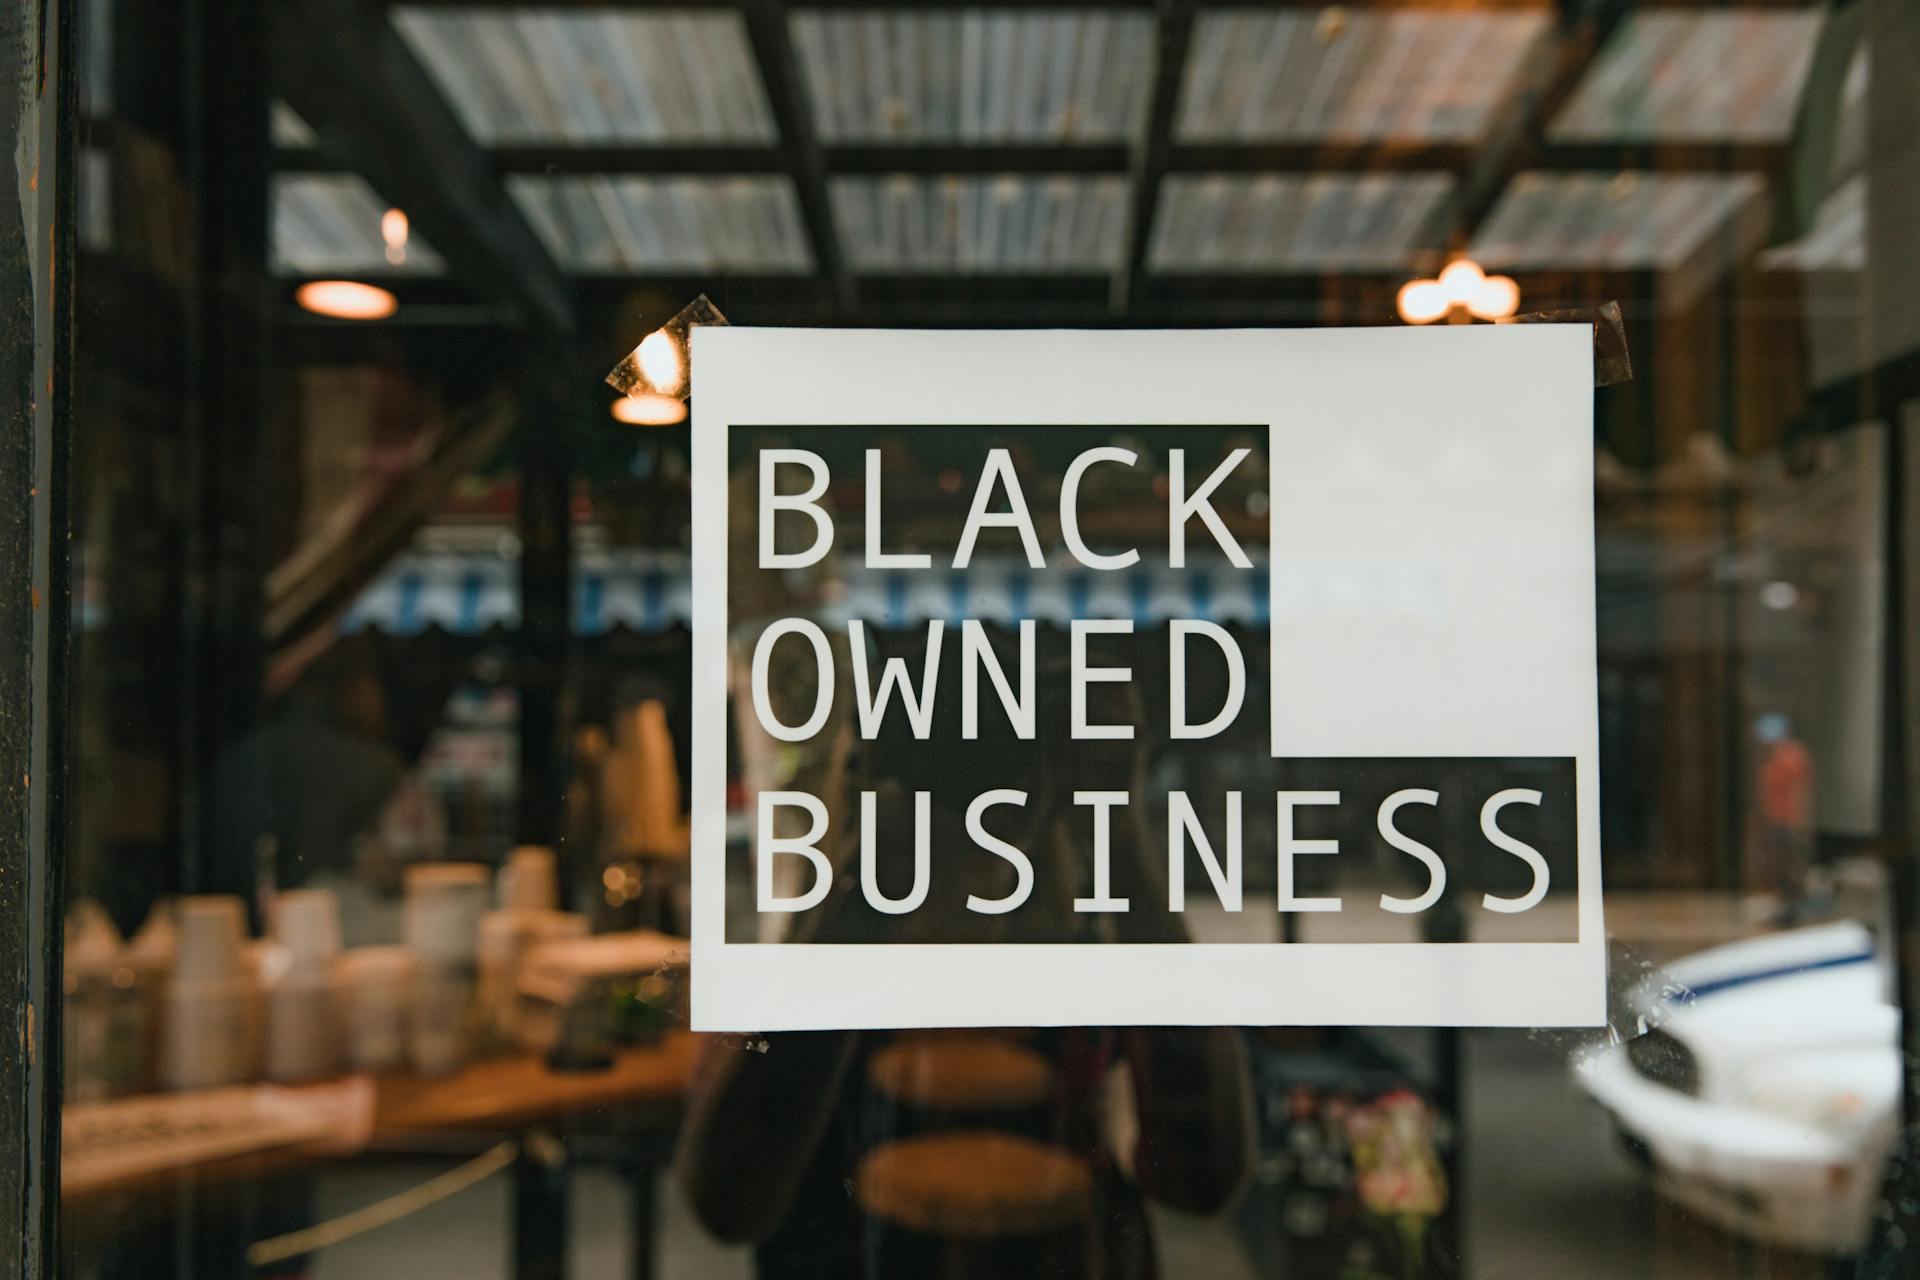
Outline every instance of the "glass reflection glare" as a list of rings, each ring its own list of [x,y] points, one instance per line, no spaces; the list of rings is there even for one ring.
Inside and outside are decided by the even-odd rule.
[[[663,395],[673,395],[680,390],[683,378],[683,363],[678,346],[664,330],[657,330],[643,339],[636,352],[641,373],[652,387]]]

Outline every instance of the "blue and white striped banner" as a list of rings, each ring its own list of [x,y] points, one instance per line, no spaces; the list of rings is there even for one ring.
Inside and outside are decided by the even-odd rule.
[[[1019,559],[981,559],[964,571],[869,571],[851,560],[843,566],[844,591],[821,610],[829,618],[859,618],[881,627],[902,628],[968,617],[1005,624],[1029,617],[1058,624],[1081,618],[1125,618],[1145,626],[1180,617],[1266,628],[1270,618],[1265,557],[1255,557],[1253,570],[1237,570],[1222,559],[1178,571],[1148,561],[1119,572],[1095,572],[1070,562],[1036,571]],[[520,611],[516,560],[498,554],[433,552],[403,555],[359,597],[342,622],[342,630],[411,635],[433,627],[462,636],[519,625]],[[573,574],[575,634],[595,637],[619,627],[648,634],[691,623],[691,585],[687,557],[676,552],[583,553]],[[1445,607],[1444,590],[1430,567],[1401,560],[1346,557],[1288,560],[1273,577],[1272,610],[1282,616],[1363,608],[1431,616]]]

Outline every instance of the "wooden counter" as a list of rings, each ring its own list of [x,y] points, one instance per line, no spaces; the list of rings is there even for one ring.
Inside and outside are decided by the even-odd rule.
[[[330,1136],[322,1140],[248,1142],[245,1132],[211,1143],[205,1140],[155,1141],[142,1161],[129,1161],[126,1149],[104,1144],[94,1160],[78,1151],[62,1163],[62,1196],[67,1201],[110,1192],[155,1189],[186,1178],[205,1180],[254,1176],[334,1159],[348,1158],[390,1142],[405,1145],[435,1132],[508,1134],[537,1124],[563,1130],[585,1120],[595,1135],[669,1135],[677,1123],[696,1059],[697,1039],[689,1032],[676,1032],[649,1046],[621,1051],[606,1070],[555,1072],[533,1057],[513,1056],[483,1060],[444,1078],[399,1074],[372,1078],[371,1126],[362,1105],[356,1133],[339,1124],[323,1126]],[[303,1098],[328,1099],[337,1110],[341,1080],[308,1086],[285,1086],[272,1090],[286,1109],[297,1110]],[[144,1100],[131,1099],[99,1104],[75,1104],[64,1108],[71,1123],[131,1112]],[[220,1105],[218,1092],[200,1095],[172,1095],[188,1107],[196,1096],[203,1102]],[[152,1099],[155,1114],[167,1114],[166,1100]],[[228,1091],[238,1100],[247,1090]]]
[[[605,1070],[554,1072],[537,1059],[521,1056],[482,1061],[448,1077],[394,1076],[376,1079],[375,1137],[429,1130],[511,1130],[537,1123],[558,1122],[590,1112],[618,1112],[651,1127],[676,1122],[695,1065],[697,1040],[690,1032],[669,1033],[657,1045],[621,1051]]]

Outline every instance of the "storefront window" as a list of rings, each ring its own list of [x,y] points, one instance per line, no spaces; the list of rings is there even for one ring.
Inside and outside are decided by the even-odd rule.
[[[60,880],[58,1271],[78,1277],[440,1275],[1326,1277],[1898,1275],[1913,1267],[1915,880],[1920,422],[1920,9],[1907,1],[1425,0],[1345,4],[707,4],[374,0],[84,0],[50,59],[75,101],[57,130],[73,176],[53,262],[73,283],[55,367],[71,454],[57,474],[65,675],[54,761],[65,791],[24,866]],[[1429,622],[1456,605],[1433,561],[1371,553],[1268,554],[1290,494],[1272,468],[1370,446],[1303,417],[1278,456],[1266,424],[1191,417],[1205,377],[1175,357],[1132,365],[1125,412],[967,423],[929,395],[919,417],[705,419],[689,331],[937,330],[979,384],[962,330],[1018,331],[1036,363],[1075,368],[1083,330],[1210,331],[1255,353],[1318,330],[1393,329],[1431,353],[1453,327],[1539,324],[1591,335],[1591,661],[1599,915],[1576,889],[1577,763],[1522,746],[1427,771],[1413,749],[1302,761],[1268,749],[1286,631],[1360,609]],[[1604,1025],[1570,1028],[1420,1008],[1391,1025],[1157,1026],[1042,1018],[968,948],[1207,943],[1231,983],[1237,949],[1578,943],[1606,947]],[[688,942],[712,890],[720,938],[801,970],[809,944],[951,944],[972,1028],[813,1021],[695,1033],[701,974]],[[935,668],[940,623],[948,661],[923,692],[957,702],[964,659],[996,664],[978,727],[869,731],[856,680]],[[1403,829],[1502,849],[1426,901],[1389,802],[1430,785],[1474,805]],[[820,795],[839,843],[809,915],[802,856],[774,863],[762,796]],[[816,458],[823,555],[781,562],[811,527],[754,523],[767,454]],[[869,905],[907,890],[922,825],[976,893],[910,916]],[[1090,916],[1078,898],[1163,897],[1168,839],[1244,851],[1244,865],[1185,863],[1184,909]],[[1275,856],[1301,838],[1274,793],[1345,798],[1338,860]],[[1032,508],[1032,544],[1005,511],[974,541],[989,456]],[[967,807],[988,786],[1032,798],[986,826],[1036,859],[993,858]],[[777,618],[821,623],[831,643],[761,656]],[[1085,795],[1119,796],[1091,888]],[[1491,421],[1525,379],[1511,365],[1465,390]],[[871,801],[885,889],[860,882],[862,794]],[[1499,474],[1489,521],[1551,496]],[[1188,560],[1166,543],[1204,479]],[[1550,515],[1587,531],[1584,479]],[[1128,730],[1096,743],[1047,728],[1090,720]],[[1080,701],[1086,661],[1129,671]],[[1368,367],[1383,384],[1414,376],[1397,355]],[[1552,584],[1585,608],[1585,571]],[[1372,404],[1358,375],[1329,401]],[[1472,413],[1433,405],[1436,436]],[[1481,800],[1534,796],[1497,821]]]

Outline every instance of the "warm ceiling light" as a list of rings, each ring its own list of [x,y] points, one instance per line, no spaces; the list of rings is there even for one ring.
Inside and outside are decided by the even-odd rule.
[[[1499,321],[1511,318],[1518,310],[1520,292],[1515,280],[1506,276],[1487,276],[1478,264],[1467,258],[1459,258],[1447,264],[1436,279],[1423,278],[1410,281],[1401,287],[1396,298],[1399,316],[1409,324],[1428,324],[1451,315],[1464,320],[1459,311],[1483,320]]]
[[[1520,292],[1516,282],[1508,276],[1485,276],[1473,297],[1468,300],[1466,304],[1470,312],[1478,318],[1497,321],[1511,318],[1518,310]]]
[[[385,256],[390,265],[404,265],[410,232],[410,222],[404,211],[397,208],[390,208],[382,215],[381,232],[385,248]]]
[[[632,425],[664,426],[677,424],[687,417],[687,407],[685,402],[670,396],[646,393],[640,393],[621,397],[613,402],[611,409],[612,416],[618,421]]]
[[[1476,297],[1485,279],[1483,270],[1471,259],[1461,258],[1449,263],[1439,275],[1438,282],[1450,304],[1466,306]]]
[[[389,290],[363,283],[343,280],[308,281],[296,291],[296,302],[303,308],[318,315],[345,320],[376,320],[392,316],[397,309],[397,300]]]
[[[1450,304],[1442,285],[1434,279],[1417,279],[1404,284],[1397,295],[1397,308],[1402,320],[1412,324],[1427,324],[1444,317],[1448,312]]]

